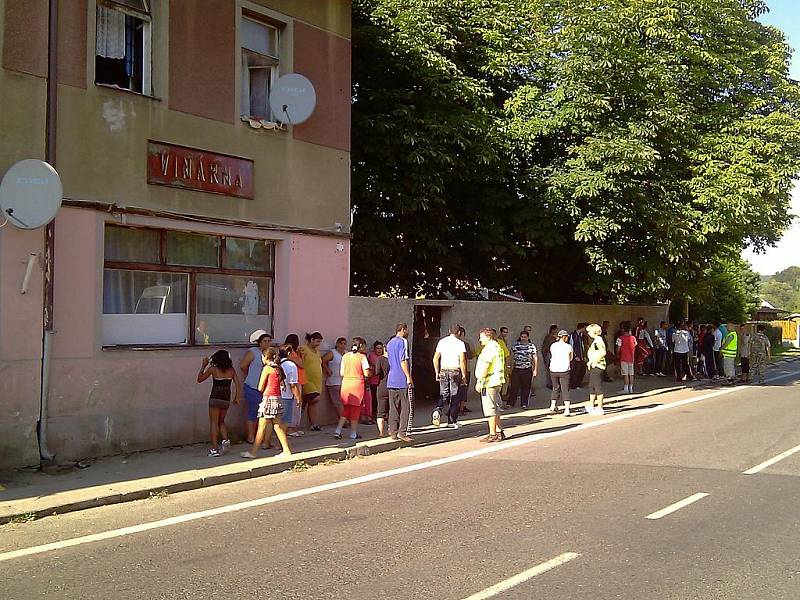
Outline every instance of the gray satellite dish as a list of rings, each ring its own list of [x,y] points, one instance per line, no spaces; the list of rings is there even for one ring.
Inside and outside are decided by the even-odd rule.
[[[6,219],[20,229],[36,229],[45,225],[52,221],[61,205],[63,190],[59,175],[53,167],[44,161],[33,159],[26,159],[15,164],[5,174],[0,185],[0,207],[3,223]]]
[[[312,114],[316,105],[316,94],[312,83],[302,75],[294,73],[282,76],[275,83],[270,94],[270,104],[275,118],[282,123],[295,125],[305,122]]]

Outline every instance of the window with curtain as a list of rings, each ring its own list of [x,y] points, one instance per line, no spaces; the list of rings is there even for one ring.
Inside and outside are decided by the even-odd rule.
[[[196,345],[219,343],[248,343],[248,334],[258,327],[272,332],[274,243],[270,241],[156,229],[106,225],[104,238],[105,262],[103,285],[103,342],[105,346]]]
[[[250,18],[242,16],[240,23],[241,55],[241,112],[242,116],[266,120],[273,120],[272,110],[269,104],[269,96],[273,83],[278,76],[279,64],[279,30],[276,26]]]
[[[151,33],[152,19],[147,0],[97,0],[96,19],[95,83],[114,86],[124,89],[148,95],[152,93],[150,77]]]

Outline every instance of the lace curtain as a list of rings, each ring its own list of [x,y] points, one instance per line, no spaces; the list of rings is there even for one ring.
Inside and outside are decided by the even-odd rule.
[[[101,57],[113,59],[121,59],[125,58],[126,50],[126,27],[125,14],[120,11],[114,10],[101,5],[97,5],[97,14],[96,54]]]

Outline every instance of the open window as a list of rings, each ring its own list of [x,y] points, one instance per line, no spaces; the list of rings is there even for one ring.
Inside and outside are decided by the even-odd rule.
[[[148,95],[152,94],[151,85],[151,36],[152,20],[148,0],[97,0],[96,15],[96,36],[95,83],[112,86]]]
[[[243,16],[241,20],[241,58],[242,64],[241,87],[241,113],[243,117],[249,117],[254,119],[273,120],[272,112],[269,102],[269,95],[273,84],[279,73],[279,29],[273,25]]]

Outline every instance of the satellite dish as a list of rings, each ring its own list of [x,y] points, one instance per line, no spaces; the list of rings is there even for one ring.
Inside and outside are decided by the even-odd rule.
[[[295,125],[305,122],[312,114],[316,105],[316,95],[313,85],[305,76],[294,73],[282,76],[275,83],[270,94],[270,105],[275,116],[281,123]]]
[[[56,170],[46,162],[35,159],[26,159],[15,164],[5,174],[0,185],[0,203],[1,217],[21,229],[36,229],[45,225],[52,221],[61,205],[63,193],[62,183]]]

